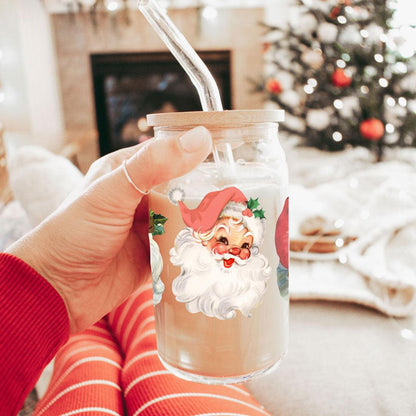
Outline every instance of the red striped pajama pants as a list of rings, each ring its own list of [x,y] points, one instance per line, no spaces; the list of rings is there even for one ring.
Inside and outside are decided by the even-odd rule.
[[[180,379],[169,373],[161,363],[157,356],[151,282],[140,288],[110,315],[82,333],[71,336],[67,344],[62,347],[55,358],[53,374],[48,390],[35,409],[34,416],[68,416],[77,415],[96,416],[115,415],[142,416],[159,415],[200,416],[217,415],[238,416],[242,415],[257,416],[270,415],[250,394],[245,388],[239,385],[218,386],[201,384]]]

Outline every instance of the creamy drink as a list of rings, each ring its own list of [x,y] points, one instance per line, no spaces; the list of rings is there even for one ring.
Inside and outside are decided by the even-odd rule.
[[[153,237],[152,250],[160,250],[159,261],[156,253],[152,252],[152,267],[155,290],[155,308],[158,350],[164,365],[179,376],[202,382],[217,383],[245,381],[275,368],[287,351],[288,327],[287,200],[287,174],[284,159],[277,158],[279,163],[264,164],[253,158],[252,143],[245,149],[242,141],[231,145],[234,155],[251,155],[235,160],[226,177],[218,172],[218,162],[208,160],[188,175],[155,188],[150,195],[149,206],[157,218],[163,218],[164,233]]]

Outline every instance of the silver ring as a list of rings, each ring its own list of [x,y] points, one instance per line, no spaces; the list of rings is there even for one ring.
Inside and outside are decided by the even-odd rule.
[[[126,160],[123,160],[122,165],[123,171],[127,180],[134,188],[136,190],[142,194],[144,195],[148,195],[150,192],[150,190],[144,191],[139,188],[133,181],[129,175],[126,166]]]

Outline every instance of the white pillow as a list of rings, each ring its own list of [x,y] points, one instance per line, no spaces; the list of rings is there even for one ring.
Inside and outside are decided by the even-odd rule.
[[[69,194],[73,190],[80,184],[83,178],[83,174],[66,158],[55,154],[39,146],[22,146],[11,156],[8,167],[9,171],[10,183],[14,196],[20,203],[26,212],[30,221],[33,226],[37,225],[57,208]]]

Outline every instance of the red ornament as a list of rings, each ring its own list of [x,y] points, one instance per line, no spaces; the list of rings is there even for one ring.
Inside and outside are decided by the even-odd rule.
[[[329,16],[331,19],[335,19],[339,15],[340,11],[340,7],[337,6],[333,8],[332,9],[329,15]]]
[[[263,45],[263,52],[265,53],[269,51],[271,47],[271,43],[267,42],[264,42]]]
[[[332,84],[336,87],[341,88],[347,87],[351,84],[352,78],[346,75],[345,71],[341,68],[337,68],[333,73],[331,77]]]
[[[372,141],[378,141],[384,134],[384,126],[382,122],[378,119],[374,118],[370,118],[365,120],[361,122],[359,127],[360,133],[365,139]]]
[[[278,94],[282,92],[282,87],[280,83],[280,82],[275,79],[270,79],[268,80],[267,81],[265,87],[268,92],[274,94]]]

